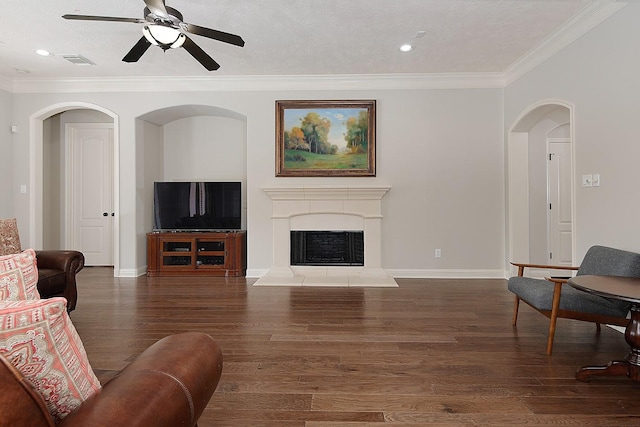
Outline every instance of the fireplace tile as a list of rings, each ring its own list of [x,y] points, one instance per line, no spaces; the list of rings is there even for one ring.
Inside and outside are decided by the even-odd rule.
[[[266,275],[259,278],[259,280],[254,283],[254,286],[301,286],[304,280],[304,276],[282,277],[270,276]]]
[[[303,281],[302,286],[321,286],[325,287],[329,286],[342,287],[348,286],[349,282],[348,277],[344,276],[305,276]]]

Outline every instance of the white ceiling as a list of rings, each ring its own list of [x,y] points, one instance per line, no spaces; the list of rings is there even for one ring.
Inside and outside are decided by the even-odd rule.
[[[571,42],[571,37],[561,37],[584,21],[587,28],[597,24],[594,11],[615,4],[614,0],[263,0],[167,0],[167,5],[181,11],[185,22],[241,35],[247,44],[242,48],[193,35],[192,39],[222,65],[218,71],[208,72],[183,49],[164,51],[152,45],[137,63],[123,63],[122,58],[141,36],[142,24],[64,20],[63,13],[143,18],[144,0],[2,0],[5,19],[0,37],[0,78],[7,80],[159,76],[166,77],[243,76],[387,75],[392,74],[503,73],[536,50],[553,40]],[[75,66],[63,58],[63,54],[80,54],[96,64],[91,66]],[[408,53],[399,52],[399,45],[412,42],[416,49]],[[47,49],[55,55],[42,58],[33,52],[39,48]],[[424,37],[416,38],[417,31],[425,31]]]

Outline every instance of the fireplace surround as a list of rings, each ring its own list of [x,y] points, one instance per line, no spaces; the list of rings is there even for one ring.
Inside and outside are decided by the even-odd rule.
[[[387,186],[293,186],[262,188],[272,201],[273,245],[273,264],[270,270],[256,282],[256,285],[265,285],[358,286],[397,286],[395,280],[386,273],[382,267],[382,198],[391,188]],[[364,266],[292,266],[290,233],[297,230],[320,231],[362,231],[364,235]]]

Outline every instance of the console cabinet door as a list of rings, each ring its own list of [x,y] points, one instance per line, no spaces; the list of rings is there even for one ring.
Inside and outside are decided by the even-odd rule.
[[[226,250],[227,242],[227,238],[201,238],[196,240],[196,246],[197,250],[196,259],[196,268],[201,269],[227,269],[228,259]]]

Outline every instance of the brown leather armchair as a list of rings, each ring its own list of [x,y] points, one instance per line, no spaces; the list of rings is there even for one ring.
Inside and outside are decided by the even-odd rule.
[[[105,427],[110,426],[149,427],[195,426],[218,384],[222,371],[223,359],[219,346],[209,335],[199,332],[186,332],[165,337],[148,348],[116,376],[105,384],[101,390],[90,397],[57,424],[62,427],[77,426]],[[46,407],[44,400],[11,364],[0,355],[0,426],[23,427],[52,427],[56,425]]]
[[[80,252],[72,250],[37,250],[36,255],[39,278],[37,288],[41,298],[48,298],[59,296],[67,298],[67,312],[75,310],[77,300],[76,274],[84,268],[84,255]],[[18,230],[17,221],[14,217],[0,220],[0,255],[16,254],[22,251]]]
[[[42,298],[49,298],[57,296],[63,297],[67,299],[67,311],[70,312],[75,309],[77,301],[77,294],[76,275],[84,268],[84,256],[81,252],[72,250],[38,250],[36,253],[38,272],[38,281],[37,288]]]

